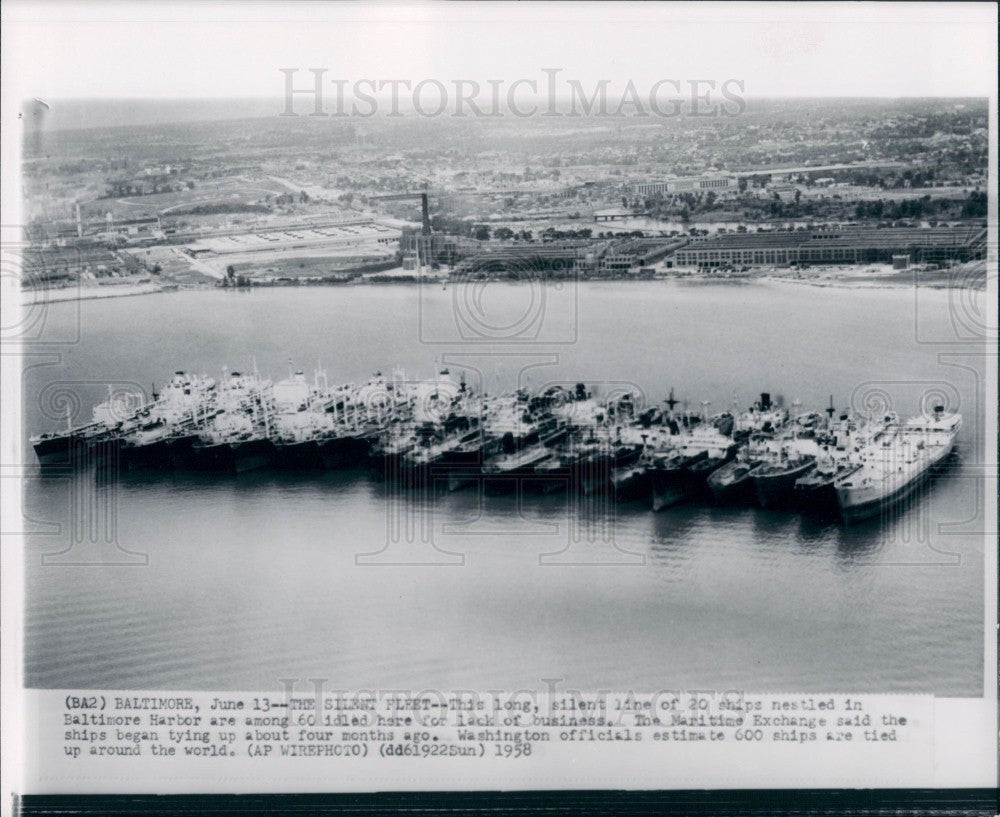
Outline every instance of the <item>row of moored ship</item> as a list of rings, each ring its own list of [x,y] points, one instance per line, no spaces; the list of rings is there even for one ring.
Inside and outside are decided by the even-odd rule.
[[[300,370],[273,384],[255,373],[225,372],[220,380],[178,371],[148,403],[135,394],[112,397],[95,407],[91,423],[31,438],[43,466],[112,458],[122,467],[190,467],[238,473],[271,465],[336,469],[370,462],[403,486],[446,486],[450,491],[478,483],[490,492],[513,490],[609,492],[618,500],[647,501],[655,511],[703,496],[720,503],[755,502],[764,507],[796,507],[820,512],[838,511],[846,521],[869,517],[903,499],[952,453],[962,417],[941,407],[903,422],[892,412],[874,418],[836,412],[832,406],[823,413],[791,413],[764,394],[748,410],[717,413],[678,411],[673,395],[660,406],[642,409],[631,394],[600,401],[584,386],[479,396],[444,370],[432,379],[408,383],[399,372],[389,379],[378,374],[366,383],[330,386],[322,370],[310,382]]]

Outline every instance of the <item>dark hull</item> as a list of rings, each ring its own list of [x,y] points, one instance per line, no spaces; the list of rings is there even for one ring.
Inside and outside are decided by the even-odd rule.
[[[483,476],[486,494],[498,494],[509,493],[519,489],[523,490],[527,489],[536,490],[542,487],[544,480],[540,479],[535,470],[536,465],[542,461],[543,457],[539,457],[514,467],[494,469],[490,467],[488,462],[484,467]]]
[[[270,441],[265,439],[252,440],[206,446],[194,446],[198,456],[198,465],[207,470],[238,474],[265,467],[273,462],[274,450]]]
[[[757,463],[752,462],[738,464],[730,463],[714,472],[707,478],[707,484],[711,492],[713,500],[720,504],[746,504],[751,501],[753,494],[753,479],[751,474]],[[733,470],[737,470],[741,473],[734,479],[724,481],[719,478]]]
[[[762,508],[781,507],[789,507],[794,505],[795,489],[796,481],[815,468],[815,461],[811,460],[776,471],[770,469],[765,473],[754,472],[753,477],[754,490],[758,503]]]
[[[88,447],[87,440],[77,435],[67,435],[39,440],[33,443],[33,448],[39,463],[44,466],[67,465],[79,459]]]
[[[135,446],[123,445],[121,450],[122,456],[122,463],[125,468],[156,468],[169,467],[171,463],[171,452],[168,440],[164,439],[145,445]]]
[[[637,463],[631,466],[614,469],[610,479],[612,493],[617,501],[631,501],[636,500],[643,501],[648,500],[650,491],[650,479],[648,471],[645,466]]]
[[[191,468],[196,467],[198,458],[194,448],[194,444],[198,439],[197,435],[192,434],[187,436],[171,438],[167,443],[167,450],[171,465],[175,468]]]
[[[574,464],[571,476],[574,485],[584,494],[588,494],[617,490],[613,483],[614,472],[635,466],[641,456],[642,450],[639,446],[632,448],[623,447],[613,452],[591,455]]]
[[[708,481],[711,475],[730,462],[733,458],[733,454],[731,453],[723,458],[713,458],[707,457],[691,465],[688,469],[689,475],[694,485],[695,491],[699,494],[704,495],[708,493]]]
[[[651,506],[654,512],[669,508],[687,501],[698,494],[698,481],[691,473],[691,467],[701,461],[707,459],[707,451],[693,457],[677,461],[668,467],[653,467],[649,471],[651,490]]]
[[[284,444],[274,443],[274,463],[280,467],[315,469],[324,467],[318,443],[313,440]]]
[[[456,472],[460,475],[477,475],[482,461],[481,453],[477,450],[454,450],[445,452],[431,462],[413,463],[404,457],[395,469],[394,475],[403,482],[410,485],[447,484],[452,473]]]
[[[838,511],[838,507],[835,484],[839,480],[855,472],[858,467],[852,468],[841,468],[836,473],[823,475],[813,472],[798,480],[795,485],[794,494],[796,503],[802,510],[813,513],[834,514]]]
[[[322,466],[329,469],[345,468],[359,465],[368,460],[371,444],[369,440],[358,437],[338,437],[321,442],[318,447]]]
[[[100,468],[113,468],[121,470],[123,459],[122,449],[124,444],[120,436],[97,437],[90,441],[82,456],[87,460],[93,462]]]

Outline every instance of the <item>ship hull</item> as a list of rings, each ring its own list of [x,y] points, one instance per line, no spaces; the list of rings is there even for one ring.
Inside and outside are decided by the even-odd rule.
[[[611,489],[616,501],[648,500],[650,488],[650,481],[648,472],[645,466],[636,464],[632,466],[614,469],[610,478]]]
[[[318,469],[324,467],[319,446],[315,440],[308,440],[294,443],[274,443],[274,459],[276,466],[288,468]]]
[[[320,459],[323,467],[329,469],[347,468],[361,464],[368,459],[370,444],[367,440],[355,437],[339,437],[322,442],[318,447]]]
[[[166,438],[143,445],[131,446],[126,444],[121,448],[123,467],[131,469],[140,468],[158,468],[171,466],[171,451]]]
[[[654,467],[649,470],[651,493],[651,508],[655,512],[669,508],[687,501],[697,494],[697,480],[692,476],[690,468],[708,457],[706,451],[688,458],[675,461],[668,467]]]
[[[57,466],[68,465],[79,458],[87,448],[87,442],[80,437],[73,434],[60,437],[55,437],[39,440],[33,443],[33,448],[39,464],[43,466]]]
[[[794,504],[795,486],[796,481],[807,474],[816,467],[815,460],[810,460],[794,466],[775,471],[769,471],[765,473],[756,472],[752,475],[754,491],[758,503],[762,508],[789,507]]]
[[[623,447],[612,453],[604,453],[589,457],[575,464],[571,476],[574,485],[585,495],[615,490],[616,496],[619,488],[613,484],[614,475],[635,466],[641,456],[642,450],[639,446],[632,448]]]
[[[696,493],[702,496],[709,494],[708,482],[712,474],[731,462],[735,453],[734,448],[725,457],[707,457],[696,462],[687,469]]]
[[[794,493],[796,505],[805,512],[822,514],[835,514],[838,509],[836,483],[860,469],[860,465],[852,468],[841,468],[835,473],[822,476],[815,472],[797,481],[794,488]]]
[[[534,471],[534,465],[500,471],[484,472],[483,476],[485,493],[489,495],[500,495],[512,493],[516,491],[533,490],[543,489],[545,480],[539,478]]]
[[[198,459],[194,446],[198,439],[197,435],[193,434],[179,437],[175,437],[167,441],[168,456],[171,464],[174,468],[191,468],[196,467]]]
[[[196,446],[199,466],[207,470],[233,474],[239,474],[259,469],[269,465],[273,462],[274,450],[269,440],[260,439],[204,446]]]
[[[537,457],[510,467],[504,466],[492,466],[488,463],[484,464],[483,473],[485,492],[492,495],[509,493],[519,490],[531,489],[535,490],[539,489],[544,481],[536,473],[535,468],[544,458],[545,454],[541,454]]]
[[[113,468],[120,469],[123,462],[123,456],[122,452],[123,444],[122,438],[117,436],[92,439],[80,454],[93,462],[100,468],[105,469]]]
[[[452,474],[477,476],[482,462],[482,456],[480,450],[456,450],[446,452],[433,461],[416,468],[417,478],[425,483],[438,483],[450,485]]]
[[[757,464],[756,462],[735,464],[731,463],[713,472],[707,479],[707,483],[714,501],[719,504],[749,504],[753,496],[753,479],[751,475]]]
[[[852,523],[867,520],[876,516],[894,514],[900,511],[904,502],[917,488],[925,483],[934,475],[935,471],[947,458],[953,450],[953,443],[932,459],[924,469],[909,480],[889,490],[865,489],[852,489],[841,486],[836,488],[837,505],[842,519],[847,523]]]

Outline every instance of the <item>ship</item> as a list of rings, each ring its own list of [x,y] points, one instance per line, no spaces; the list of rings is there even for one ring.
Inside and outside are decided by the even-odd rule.
[[[962,425],[962,416],[939,405],[932,412],[918,416],[890,429],[877,440],[871,440],[862,453],[862,467],[835,484],[838,507],[843,520],[849,523],[900,510],[912,492],[932,475],[935,468],[944,462],[953,452],[956,439]]]
[[[144,403],[143,395],[138,393],[114,393],[109,385],[107,399],[93,407],[91,422],[73,428],[72,423],[72,405],[67,405],[67,427],[65,431],[47,432],[31,436],[29,441],[32,446],[39,464],[45,466],[67,465],[76,460],[99,440],[113,438],[133,424]]]
[[[376,431],[374,426],[367,427],[376,432],[372,439],[364,427],[358,427],[329,440],[325,446],[328,456],[334,455],[340,457],[340,464],[346,465],[350,464],[350,450],[363,450],[366,446],[366,441],[371,440],[368,450],[368,460],[372,466],[388,475],[392,475],[398,472],[399,465],[405,455],[419,444],[419,437],[412,422],[392,421],[386,428]]]
[[[796,481],[816,467],[816,458],[815,449],[810,449],[794,443],[784,444],[777,456],[760,464],[751,473],[755,495],[761,508],[790,507],[793,502]]]
[[[570,432],[534,470],[541,481],[540,486],[545,493],[572,488],[586,495],[611,489],[611,478],[615,468],[624,468],[637,462],[642,451],[641,445],[629,444],[611,429],[602,426],[585,432],[579,429]]]
[[[797,416],[774,436],[773,441],[764,447],[762,461],[751,473],[755,497],[761,508],[791,507],[794,503],[796,481],[811,472],[816,466],[816,460],[820,447],[816,433],[822,430],[822,417],[818,413],[810,412]]]
[[[654,451],[663,450],[668,447],[672,432],[670,428],[661,424],[662,416],[658,411],[643,412],[636,424],[624,427],[619,437],[624,445],[628,446],[638,453],[629,457],[626,461],[613,467],[609,476],[610,489],[616,501],[648,501],[650,492],[649,467],[651,463],[650,454]]]
[[[836,511],[837,507],[835,486],[837,482],[851,475],[861,468],[860,464],[845,457],[841,457],[829,451],[824,451],[817,455],[815,469],[796,480],[794,486],[795,503],[802,510],[822,514]]]
[[[670,440],[667,456],[653,455],[652,462],[648,470],[651,493],[651,504],[654,511],[671,507],[695,497],[704,489],[709,475],[730,460],[735,454],[736,447],[732,439],[721,432],[715,424],[705,419],[707,415],[705,402],[701,415],[681,414],[671,427],[678,429]]]
[[[486,462],[496,457],[516,452],[538,441],[539,407],[530,405],[530,397],[526,391],[519,390],[515,393],[484,397],[479,405],[481,434],[462,443],[456,449],[456,454],[473,464],[453,468],[448,475],[448,490],[455,491],[480,482]]]
[[[274,450],[265,427],[255,421],[251,414],[243,412],[222,412],[215,419],[211,427],[201,432],[193,447],[200,466],[206,469],[238,474],[264,467],[272,462]]]
[[[200,468],[231,473],[242,473],[269,465],[273,461],[274,447],[270,438],[270,417],[273,410],[270,381],[262,380],[256,373],[249,375],[233,372],[223,379],[217,398],[217,412],[206,425],[198,431],[197,438],[191,446],[195,464]]]
[[[564,440],[568,432],[566,425],[553,416],[535,422],[529,433],[516,440],[511,432],[507,432],[500,438],[499,451],[484,462],[481,469],[488,493],[500,493],[514,490],[519,487],[529,486],[538,487],[538,480],[534,468],[551,454],[551,449]]]
[[[752,473],[763,463],[769,445],[774,441],[770,434],[759,432],[750,436],[737,451],[734,458],[711,473],[707,478],[706,482],[714,501],[719,504],[745,504],[751,501],[754,491]]]
[[[582,493],[587,494],[602,492],[614,489],[613,476],[637,465],[643,452],[643,445],[626,442],[619,435],[612,439],[598,443],[596,449],[586,452],[575,465],[573,476],[574,482]]]
[[[688,470],[695,492],[702,494],[706,492],[708,479],[712,474],[732,460],[738,451],[738,446],[730,436],[733,425],[733,416],[727,413],[711,418],[711,425],[695,429],[689,436],[688,440],[682,442],[682,449],[689,450],[698,447],[705,447],[708,453],[706,457],[698,460],[689,466]]]
[[[694,454],[684,453],[678,450],[669,450],[665,453],[657,452],[650,456],[647,469],[651,493],[651,506],[653,511],[659,511],[681,503],[695,495],[695,485],[689,474],[689,469],[698,462],[707,458],[707,451],[700,451]]]
[[[452,467],[460,470],[477,467],[481,461],[482,434],[480,426],[484,409],[481,401],[475,398],[463,379],[458,382],[451,378],[447,369],[443,369],[434,379],[418,386],[415,391],[414,423],[411,435],[411,444],[399,459],[395,476],[411,486],[430,483],[447,478]]]
[[[137,428],[120,436],[118,449],[123,466],[127,468],[146,467],[161,467],[173,465],[180,459],[177,455],[180,450],[189,450],[197,438],[198,429],[206,424],[215,414],[216,381],[211,377],[192,375],[178,370],[159,393],[154,392],[153,401],[137,415]]]
[[[319,468],[324,465],[320,452],[320,441],[334,430],[334,420],[330,407],[342,402],[346,388],[339,387],[331,391],[328,384],[325,371],[317,367],[311,386],[302,370],[290,371],[289,377],[274,384],[271,391],[274,409],[270,425],[270,433],[274,451],[275,462],[284,467],[307,468]]]
[[[478,427],[478,420],[474,420],[468,427],[453,431],[441,439],[432,437],[423,444],[410,449],[402,457],[399,474],[404,481],[410,484],[433,484],[438,480],[446,480],[454,470],[463,474],[469,471],[477,471],[481,463],[482,432]]]
[[[416,400],[415,384],[405,382],[402,372],[397,370],[389,381],[378,371],[369,381],[359,386],[347,385],[347,396],[333,405],[334,429],[324,436],[319,446],[321,459],[325,468],[339,468],[357,466],[366,462],[384,471],[395,466],[399,459],[413,444],[414,405]]]
[[[860,419],[843,412],[837,420],[833,419],[834,410],[831,396],[830,418],[826,428],[817,440],[819,447],[816,459],[816,467],[810,472],[795,481],[795,500],[800,510],[825,515],[832,515],[838,512],[835,485],[861,468],[861,452],[871,441],[877,441],[899,421],[894,413],[887,413],[878,418]]]

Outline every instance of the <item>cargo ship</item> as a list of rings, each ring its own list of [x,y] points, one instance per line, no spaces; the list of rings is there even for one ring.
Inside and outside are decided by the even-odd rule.
[[[120,436],[118,450],[124,468],[171,466],[176,460],[176,453],[182,449],[190,449],[198,435],[198,429],[204,427],[218,411],[216,404],[216,382],[213,378],[177,372],[159,393],[154,393],[152,403],[143,408],[136,418],[138,424],[135,429]]]
[[[895,413],[886,413],[880,417],[860,420],[845,412],[835,421],[831,397],[830,418],[827,427],[817,439],[819,448],[816,458],[816,467],[810,472],[795,481],[795,503],[802,510],[820,514],[836,514],[838,510],[835,485],[861,468],[861,452],[871,442],[877,441],[899,422]]]
[[[936,406],[932,412],[918,416],[890,429],[866,445],[861,456],[862,467],[835,484],[837,501],[841,517],[847,522],[861,521],[872,517],[896,512],[904,507],[912,492],[931,476],[936,466],[945,461],[954,450],[956,439],[962,425],[961,414],[945,411],[944,406]]]
[[[41,433],[30,437],[29,441],[40,465],[46,466],[67,465],[76,460],[98,440],[113,437],[119,432],[135,425],[136,419],[144,404],[143,394],[130,392],[114,393],[109,385],[107,399],[93,407],[91,422],[73,428],[72,423],[72,404],[67,405],[66,430]]]
[[[768,447],[773,444],[773,439],[769,434],[759,433],[750,436],[738,450],[734,458],[711,473],[707,478],[707,485],[714,501],[718,504],[746,504],[752,500],[754,493],[752,473],[763,463],[768,454]]]
[[[698,496],[703,490],[710,475],[732,459],[736,452],[736,443],[712,424],[704,421],[692,425],[689,420],[686,428],[672,438],[670,452],[666,457],[654,456],[649,471],[652,509],[656,511],[670,507]]]
[[[487,492],[494,493],[509,492],[519,487],[539,487],[535,467],[550,455],[553,448],[566,438],[568,431],[566,425],[555,417],[550,417],[535,422],[529,433],[516,442],[509,432],[500,439],[499,452],[485,460],[481,469]]]

